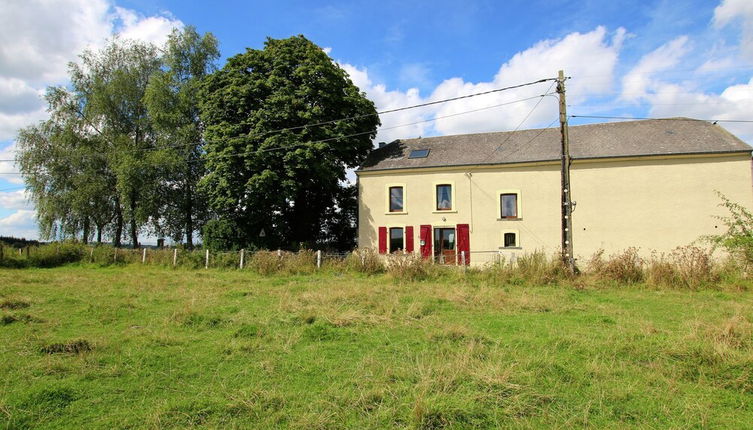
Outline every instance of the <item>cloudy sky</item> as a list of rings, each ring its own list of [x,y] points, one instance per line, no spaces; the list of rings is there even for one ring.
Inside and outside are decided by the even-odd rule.
[[[281,38],[301,33],[324,48],[351,76],[354,82],[383,110],[463,95],[554,76],[562,68],[568,76],[568,112],[577,115],[651,117],[685,116],[703,119],[753,120],[753,1],[747,0],[616,0],[612,1],[518,0],[415,1],[407,0],[319,2],[299,1],[260,2],[243,0],[203,2],[176,0],[4,0],[0,13],[0,160],[14,159],[14,139],[18,129],[47,117],[41,96],[47,86],[67,84],[67,66],[83,49],[100,47],[114,34],[161,44],[172,28],[191,23],[201,32],[212,32],[220,41],[223,60],[248,48],[261,48],[266,37]],[[552,90],[547,84],[385,115],[377,141],[423,136],[555,126],[557,107],[556,97],[537,97]],[[22,180],[12,162],[0,161],[0,234],[37,238],[33,207],[25,200]],[[726,128],[753,145],[753,123],[723,123]],[[573,118],[572,125],[602,120]]]

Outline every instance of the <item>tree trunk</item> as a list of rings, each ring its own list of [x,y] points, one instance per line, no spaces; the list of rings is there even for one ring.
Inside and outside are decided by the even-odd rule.
[[[116,210],[116,227],[114,236],[113,241],[114,247],[121,247],[121,239],[123,231],[124,225],[122,210],[118,196],[115,200]]]
[[[131,242],[134,249],[139,248],[138,237],[138,231],[136,217],[136,198],[132,195],[130,199],[130,230]]]
[[[188,188],[186,205],[185,212],[186,216],[185,223],[186,245],[188,249],[193,249],[193,218],[192,214],[193,210],[193,203],[191,195],[191,191],[190,187],[186,187]]]
[[[104,226],[101,225],[97,225],[97,243],[100,244],[102,243],[102,231]]]
[[[83,228],[82,241],[83,244],[88,244],[90,227],[90,221],[88,217],[87,216],[84,220]]]

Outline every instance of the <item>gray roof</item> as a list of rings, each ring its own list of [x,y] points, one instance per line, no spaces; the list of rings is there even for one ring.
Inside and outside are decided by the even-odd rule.
[[[560,128],[541,129],[460,135],[398,140],[371,152],[358,171],[367,171],[412,168],[516,163],[560,160]],[[573,159],[584,159],[689,154],[750,153],[753,149],[748,145],[719,126],[705,121],[682,118],[633,121],[570,126],[569,131],[571,155]],[[417,149],[430,149],[427,158],[408,159],[410,152]]]

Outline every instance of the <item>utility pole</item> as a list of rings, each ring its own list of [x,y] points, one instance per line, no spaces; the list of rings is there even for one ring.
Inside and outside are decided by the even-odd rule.
[[[565,84],[565,78],[563,70],[560,70],[558,75],[557,84],[557,92],[559,95],[559,108],[561,135],[561,189],[562,243],[561,245],[563,262],[571,273],[575,273],[575,266],[573,254],[572,231],[572,206],[571,195],[570,172],[571,157],[569,151],[569,139],[566,107]]]

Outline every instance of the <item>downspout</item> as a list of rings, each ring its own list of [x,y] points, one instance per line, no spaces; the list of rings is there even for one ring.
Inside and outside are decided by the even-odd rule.
[[[469,172],[465,172],[465,176],[468,178],[469,182],[469,195],[470,217],[470,227],[469,229],[471,233],[473,232],[473,228],[474,224],[473,219],[473,211],[472,190],[472,174],[469,170]]]

